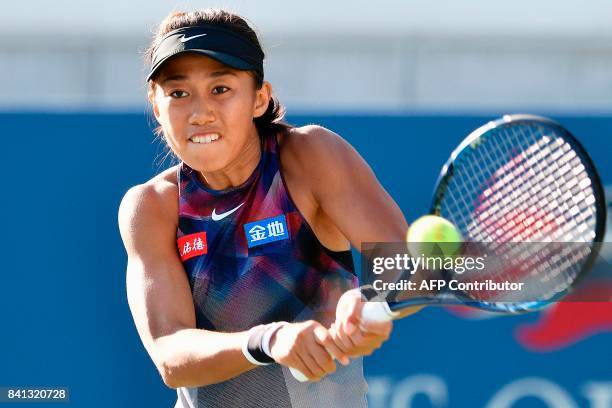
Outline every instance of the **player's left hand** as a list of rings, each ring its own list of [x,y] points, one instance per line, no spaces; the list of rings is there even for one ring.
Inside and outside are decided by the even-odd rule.
[[[380,347],[384,341],[388,339],[392,329],[392,322],[368,322],[361,319],[361,313],[364,303],[359,289],[353,289],[343,294],[339,300],[336,311],[336,320],[332,325],[329,331],[336,345],[347,355],[351,357],[355,357],[369,355],[376,349]]]

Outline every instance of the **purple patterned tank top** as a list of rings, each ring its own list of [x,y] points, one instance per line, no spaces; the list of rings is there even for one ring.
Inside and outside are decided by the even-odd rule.
[[[334,319],[337,300],[343,292],[357,285],[350,251],[332,252],[322,245],[293,202],[287,190],[280,168],[279,148],[275,131],[263,135],[260,163],[248,179],[240,186],[225,190],[211,190],[201,182],[196,171],[183,162],[178,169],[179,197],[179,224],[177,234],[178,250],[190,283],[195,310],[197,328],[227,332],[246,330],[259,324],[280,321],[293,322],[314,319],[328,326]],[[343,406],[348,402],[353,406],[365,406],[365,387],[360,360],[347,367],[338,366],[337,372],[317,383],[300,383],[294,380],[286,368],[276,364],[259,367],[225,382],[203,387],[178,389],[177,407],[266,406],[274,407]]]

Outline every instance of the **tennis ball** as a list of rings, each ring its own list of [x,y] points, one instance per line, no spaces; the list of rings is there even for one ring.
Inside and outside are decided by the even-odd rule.
[[[430,257],[434,257],[438,256],[445,257],[451,257],[459,254],[463,240],[460,232],[451,222],[441,217],[433,215],[427,215],[419,218],[410,226],[407,235],[408,250],[413,257],[417,257],[423,255]]]

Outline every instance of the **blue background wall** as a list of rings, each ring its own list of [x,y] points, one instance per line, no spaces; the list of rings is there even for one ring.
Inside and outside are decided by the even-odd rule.
[[[175,391],[165,388],[137,336],[126,301],[125,284],[125,254],[118,232],[116,216],[120,200],[129,186],[146,181],[164,167],[156,161],[165,153],[159,142],[154,142],[145,114],[0,114],[5,149],[0,165],[6,179],[0,206],[3,230],[0,243],[3,261],[0,276],[0,386],[69,386],[73,407],[173,406]],[[590,406],[585,396],[596,382],[612,388],[612,333],[600,333],[556,352],[534,353],[521,346],[512,335],[517,326],[538,320],[538,315],[495,319],[463,320],[442,309],[431,309],[396,324],[395,332],[388,344],[367,360],[367,374],[372,380],[372,406],[389,406],[411,387],[430,387],[429,394],[440,396],[436,401],[421,394],[413,400],[414,406],[483,407],[502,387],[519,378],[538,377],[557,385],[578,406]],[[409,222],[427,210],[433,185],[442,164],[459,141],[473,129],[495,117],[399,117],[295,116],[288,119],[294,124],[319,123],[346,137],[373,167],[381,182],[401,206]],[[612,183],[612,117],[555,117],[581,139],[600,170],[604,183]],[[533,398],[524,398],[512,407],[547,406]]]

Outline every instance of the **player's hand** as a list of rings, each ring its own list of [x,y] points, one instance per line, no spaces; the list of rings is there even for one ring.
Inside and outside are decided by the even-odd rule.
[[[334,372],[337,369],[332,356],[346,364],[350,361],[333,340],[328,330],[318,322],[311,320],[306,322],[286,324],[275,333],[270,342],[270,352],[277,363],[298,369],[312,381],[318,381],[326,375]]]
[[[332,325],[329,331],[336,345],[342,352],[350,357],[355,357],[369,355],[376,349],[380,347],[389,337],[392,329],[392,322],[369,322],[361,319],[361,313],[364,303],[360,291],[356,288],[343,294],[338,303],[336,311],[336,321]]]

